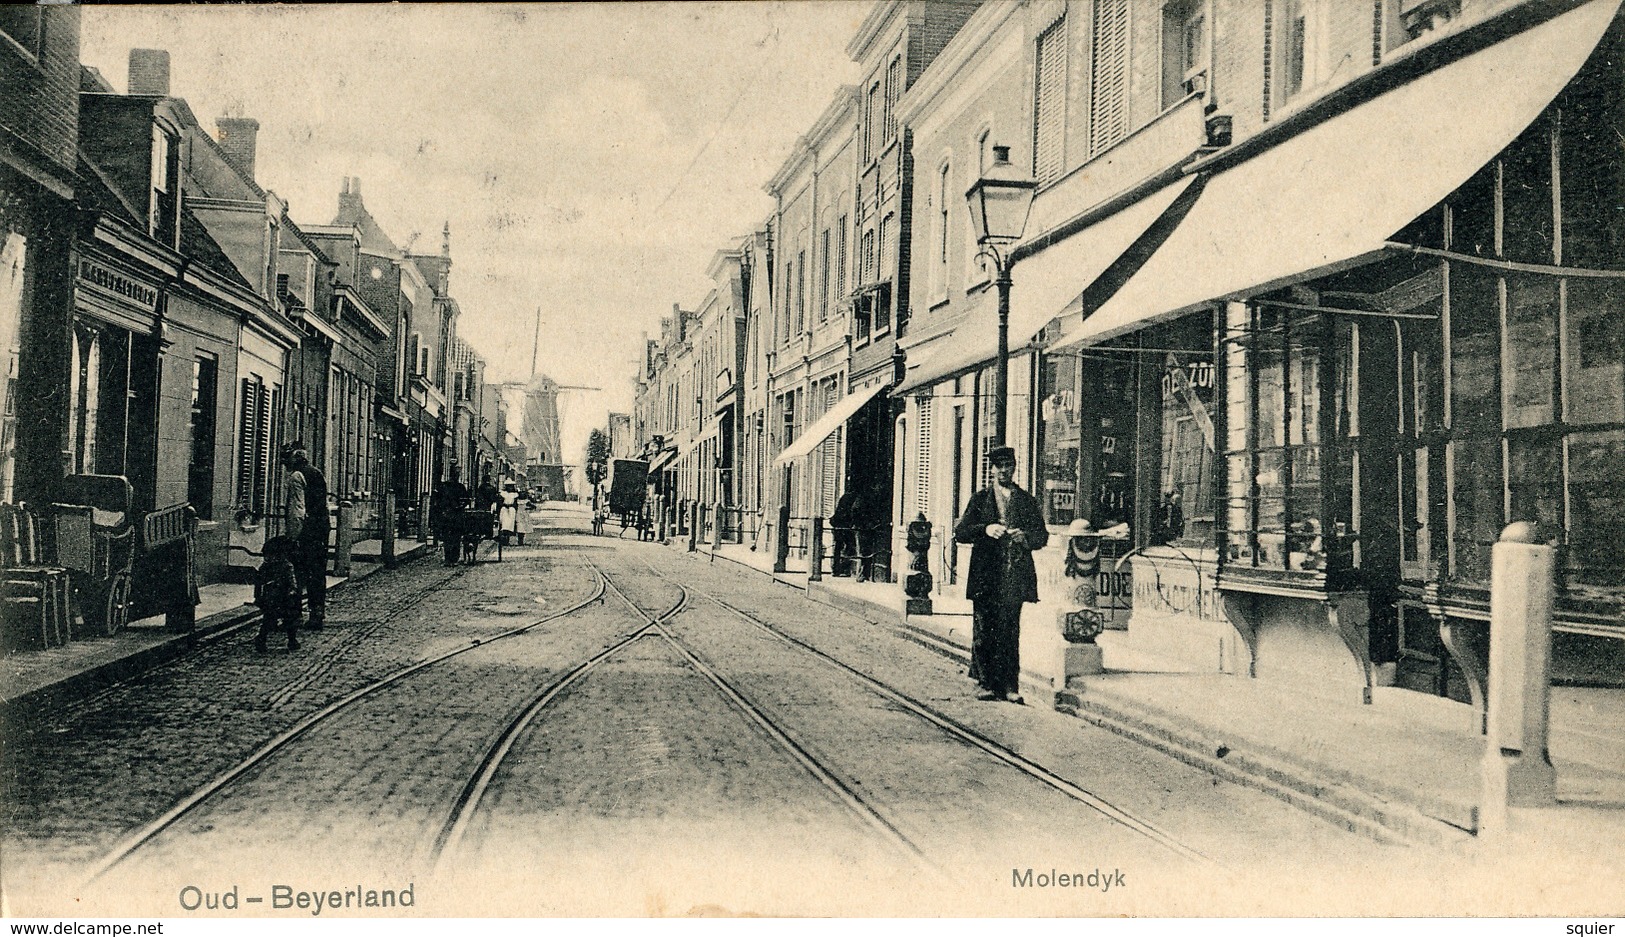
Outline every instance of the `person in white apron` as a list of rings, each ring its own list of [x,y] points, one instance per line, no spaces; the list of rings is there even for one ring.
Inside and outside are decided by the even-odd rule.
[[[530,529],[530,522],[527,511],[520,494],[516,489],[516,482],[506,481],[502,489],[499,510],[499,536],[503,537],[505,542],[510,539],[516,540],[519,545],[524,545],[526,535]]]

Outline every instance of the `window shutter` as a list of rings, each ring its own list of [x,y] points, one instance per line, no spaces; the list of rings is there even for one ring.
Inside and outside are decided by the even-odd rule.
[[[837,481],[842,429],[838,427],[821,445],[821,504],[824,512],[832,511],[837,499]],[[838,401],[837,382],[831,381],[826,384],[824,412],[828,412]]]
[[[1095,31],[1093,39],[1093,71],[1091,88],[1090,135],[1090,154],[1095,156],[1126,136],[1128,118],[1127,86],[1128,82],[1129,0],[1095,0]]]
[[[1034,126],[1034,175],[1041,184],[1059,177],[1063,170],[1065,89],[1067,49],[1066,19],[1064,15],[1040,34],[1037,41]]]
[[[916,491],[916,509],[929,517],[931,472],[931,445],[933,398],[929,396],[917,397],[918,418],[917,423]]]
[[[418,368],[420,343],[419,333],[413,332],[408,335],[406,362],[406,369],[413,374],[421,373]]]
[[[239,421],[237,491],[239,504],[253,511],[254,471],[257,444],[256,439],[259,422],[258,407],[260,400],[255,378],[242,378],[241,383]]]

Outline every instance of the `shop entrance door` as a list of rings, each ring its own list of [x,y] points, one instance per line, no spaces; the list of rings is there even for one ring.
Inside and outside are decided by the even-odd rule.
[[[1432,533],[1443,529],[1441,340],[1442,280],[1437,270],[1423,270],[1403,279],[1386,281],[1381,292],[1322,296],[1330,304],[1371,312],[1338,317],[1340,424],[1352,443],[1352,512],[1356,525],[1355,562],[1371,599],[1370,654],[1376,664],[1396,663],[1409,653],[1435,664],[1443,662],[1437,629],[1419,603],[1424,583],[1438,575]]]

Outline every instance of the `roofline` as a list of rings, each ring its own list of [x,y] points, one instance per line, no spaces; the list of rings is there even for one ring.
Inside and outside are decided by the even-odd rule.
[[[845,52],[852,61],[861,63],[863,58],[882,31],[899,12],[903,11],[908,4],[908,0],[878,0],[860,24],[846,47]]]

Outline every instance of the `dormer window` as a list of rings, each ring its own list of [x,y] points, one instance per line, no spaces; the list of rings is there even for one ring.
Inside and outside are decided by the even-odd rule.
[[[155,124],[152,129],[150,175],[149,232],[156,240],[172,248],[178,246],[179,187],[177,183],[178,167],[178,149],[174,139],[162,127]]]

